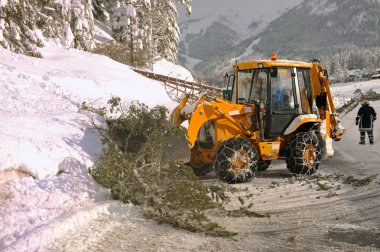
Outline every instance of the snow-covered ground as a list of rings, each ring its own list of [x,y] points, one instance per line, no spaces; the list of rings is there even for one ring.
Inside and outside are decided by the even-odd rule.
[[[125,65],[116,62],[106,57],[75,50],[69,50],[51,47],[43,49],[44,59],[26,57],[0,48],[0,137],[1,141],[0,150],[0,250],[16,251],[31,251],[49,242],[49,238],[90,219],[90,216],[105,212],[112,203],[107,203],[109,193],[104,193],[92,180],[87,171],[96,162],[101,150],[100,137],[91,129],[90,119],[94,116],[79,110],[79,105],[84,102],[95,107],[104,107],[112,96],[119,96],[127,104],[135,99],[150,106],[163,105],[171,109],[176,105],[169,97],[161,83],[140,76]],[[168,72],[174,72],[181,67],[165,62],[159,65],[165,66]],[[68,224],[67,219],[71,219],[69,226],[64,226]],[[65,225],[59,225],[63,220]]]
[[[88,168],[94,164],[101,150],[100,138],[91,128],[89,121],[93,115],[79,110],[78,105],[84,102],[95,107],[105,106],[109,98],[119,95],[126,104],[136,99],[151,106],[159,104],[172,108],[176,105],[169,97],[160,83],[140,76],[129,68],[106,57],[75,50],[67,50],[56,48],[44,48],[42,59],[18,55],[0,48],[0,180],[0,251],[67,251],[88,249],[89,244],[103,240],[103,251],[111,244],[115,250],[120,249],[117,242],[121,240],[122,247],[135,251],[154,250],[215,250],[228,251],[232,248],[229,240],[206,237],[146,222],[138,217],[138,208],[130,205],[124,205],[110,199],[109,192],[99,187],[88,174]],[[280,184],[284,182],[284,187],[289,194],[279,194],[276,188],[264,191],[257,186],[264,182],[273,185],[270,173],[267,178],[257,178],[252,183],[242,184],[237,187],[249,187],[255,194],[262,194],[262,198],[254,196],[256,210],[277,212],[272,220],[249,224],[252,229],[256,228],[271,233],[278,223],[284,221],[282,215],[286,209],[295,209],[294,215],[305,213],[305,224],[310,213],[301,209],[319,209],[318,216],[323,216],[326,207],[315,207],[313,198],[298,184],[287,184],[279,177]],[[353,120],[357,109],[342,119],[347,131],[342,141],[334,144],[338,154],[325,165],[322,172],[339,172],[354,175],[373,175],[380,161],[378,153],[380,130],[375,123],[375,146],[357,146],[359,135]],[[380,90],[380,79],[367,82],[341,84],[332,87],[333,94],[351,97],[355,88]],[[240,238],[256,242],[258,251],[263,251],[268,241],[256,238],[242,222],[239,227],[245,236]],[[185,79],[188,73],[167,62],[161,62],[154,69],[162,74],[182,72]],[[330,211],[328,216],[334,222],[335,215],[355,217],[347,214],[346,199],[340,199],[340,205]],[[376,211],[369,216],[376,221],[366,226],[376,225],[379,217]],[[224,223],[233,229],[237,227],[237,222],[229,220]],[[241,250],[249,249],[248,242],[238,244]],[[272,250],[288,248],[274,243]],[[284,170],[284,163],[280,165],[274,164],[274,169]],[[380,102],[373,102],[374,108],[380,112]],[[300,225],[298,220],[291,228],[295,229]],[[312,197],[320,196],[323,192],[313,193]],[[127,233],[111,233],[121,229]],[[378,187],[373,186],[372,190],[378,193]],[[324,199],[325,206],[331,201]],[[375,211],[379,207],[373,202]],[[91,250],[102,250],[95,246]],[[326,222],[321,227],[329,226]]]

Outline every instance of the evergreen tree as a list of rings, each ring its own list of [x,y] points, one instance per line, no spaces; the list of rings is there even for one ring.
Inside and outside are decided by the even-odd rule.
[[[172,62],[176,60],[177,56],[177,49],[179,41],[179,37],[180,31],[175,18],[177,14],[177,10],[175,5],[172,0],[136,0],[132,1],[128,0],[126,2],[122,2],[120,6],[114,10],[112,19],[113,35],[117,41],[128,44],[130,52],[130,61],[132,65],[140,65],[144,62],[147,67],[152,68],[154,61],[159,58],[164,58]],[[188,16],[191,13],[190,0],[182,0],[177,1],[185,5]],[[133,12],[128,11],[128,7],[130,11],[133,7]]]
[[[109,19],[109,14],[107,10],[107,6],[109,2],[108,0],[92,0],[94,18],[101,21],[105,21]]]
[[[147,58],[143,57],[144,53],[143,36],[144,33],[141,27],[141,16],[137,15],[137,11],[135,7],[131,3],[125,4],[123,1],[120,6],[116,8],[113,14],[112,29],[113,35],[116,41],[120,42],[126,45],[128,49],[129,53],[129,58],[128,62],[134,66],[146,66]]]
[[[0,6],[0,44],[5,48],[18,53],[24,53],[33,56],[40,56],[40,55],[37,49],[38,46],[43,46],[43,38],[42,34],[45,29],[49,35],[57,35],[58,31],[53,28],[55,21],[49,10],[60,7],[53,3],[53,1],[45,1],[40,3],[36,0],[28,0],[30,1],[22,0],[19,1],[15,0],[10,0]]]
[[[92,5],[91,0],[70,0],[66,1],[48,0],[9,0],[0,6],[0,45],[15,52],[35,56],[39,56],[38,47],[42,47],[46,38],[56,38],[64,45],[86,50],[90,50],[94,46],[93,37],[93,26]]]
[[[93,39],[93,30],[94,22],[92,12],[92,7],[91,0],[71,0],[71,5],[65,10],[67,11],[64,15],[66,25],[70,25],[70,27],[73,33],[74,37],[72,42],[75,48],[86,50],[92,49],[95,45]]]
[[[114,10],[120,6],[120,0],[92,0],[92,2],[93,10],[92,8],[94,18],[97,20],[104,22],[105,21],[110,21]]]
[[[179,43],[179,39],[180,31],[175,18],[178,13],[175,5],[172,0],[151,0],[151,16],[150,16],[152,24],[152,57],[160,56],[172,62],[176,61],[177,57],[177,48]],[[178,0],[177,2],[185,6],[187,15],[191,15],[191,0]]]

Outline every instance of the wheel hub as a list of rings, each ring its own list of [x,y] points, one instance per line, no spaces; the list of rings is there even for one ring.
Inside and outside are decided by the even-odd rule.
[[[240,175],[244,174],[245,170],[248,169],[249,169],[249,156],[247,152],[243,150],[239,150],[241,151],[236,151],[232,157],[231,158],[231,168],[232,172],[236,175]]]
[[[313,144],[306,144],[303,155],[304,165],[309,168],[313,167],[313,166],[315,163],[316,159],[316,155],[315,150]]]

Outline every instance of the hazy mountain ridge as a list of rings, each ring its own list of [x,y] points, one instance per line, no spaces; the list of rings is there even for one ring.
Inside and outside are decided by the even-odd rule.
[[[186,39],[188,42],[186,48],[183,43],[180,46],[180,53],[190,55],[194,58],[202,60],[206,60],[210,57],[216,56],[220,52],[230,49],[235,43],[235,38],[237,37],[237,33],[229,27],[219,22],[214,22],[208,27],[204,33],[196,34],[187,34]]]
[[[180,14],[179,23],[181,31],[180,53],[190,57],[208,61],[210,58],[223,56],[235,46],[263,31],[269,23],[291,8],[298,5],[303,0],[289,0],[285,1],[275,0],[269,0],[265,2],[259,1],[254,2],[245,0],[240,0],[233,2],[222,2],[215,0],[208,0],[198,1],[196,0],[192,2],[193,12],[192,16],[188,19],[180,18],[184,16]]]
[[[371,48],[380,46],[380,5],[378,1],[368,0],[359,1],[355,0],[342,1],[336,0],[322,1],[312,0],[304,2],[272,22],[260,35],[261,39],[259,43],[253,47],[254,51],[266,54],[276,52],[286,57],[304,57],[311,58],[330,54],[338,51],[355,47]]]
[[[282,58],[300,59],[306,61],[315,58],[324,59],[330,69],[335,71],[335,68],[354,69],[353,58],[362,57],[363,64],[357,67],[366,67],[366,63],[371,62],[371,68],[379,67],[380,62],[380,0],[349,0],[345,1],[337,0],[306,0],[295,5],[277,18],[273,20],[259,33],[251,33],[251,36],[236,44],[230,43],[228,49],[220,51],[206,51],[202,55],[203,61],[194,66],[195,72],[204,79],[211,78],[219,78],[231,64],[231,60],[237,59],[242,60],[248,59],[267,58],[273,53],[277,53]],[[203,44],[213,45],[221,43],[222,38],[218,37],[208,40],[203,36]],[[190,50],[190,56],[196,59],[195,53]],[[181,49],[181,53],[186,52]]]

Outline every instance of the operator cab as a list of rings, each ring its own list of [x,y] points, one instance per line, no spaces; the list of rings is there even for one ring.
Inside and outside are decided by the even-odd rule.
[[[224,92],[224,98],[234,103],[254,105],[258,106],[263,102],[266,112],[264,120],[265,138],[282,135],[286,129],[294,119],[300,115],[313,113],[313,90],[311,82],[311,66],[307,63],[300,63],[289,61],[277,61],[272,59],[271,61],[254,62],[240,63],[235,66],[235,74],[228,76],[228,80],[227,87]]]

